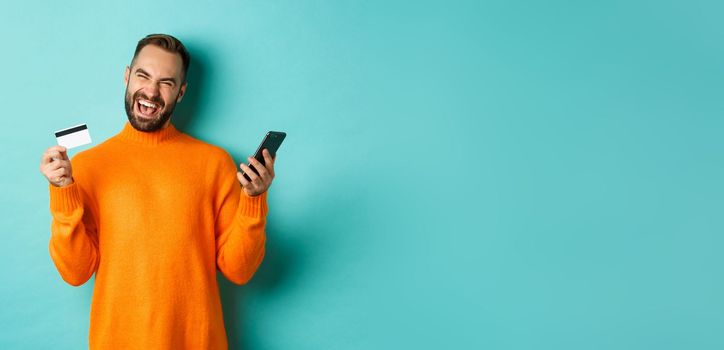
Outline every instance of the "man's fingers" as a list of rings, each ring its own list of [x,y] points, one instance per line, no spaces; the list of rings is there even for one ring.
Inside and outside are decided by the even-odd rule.
[[[263,152],[263,156],[267,164],[271,164],[274,162],[274,158],[272,158],[268,149],[264,149]]]
[[[58,145],[49,147],[41,158],[41,164],[40,169],[42,173],[52,184],[57,185],[71,177],[71,163],[67,153],[67,148],[63,146]]]
[[[59,178],[64,176],[67,175],[66,168],[60,168],[50,173],[50,179],[54,181],[58,181]]]
[[[41,158],[41,165],[45,165],[51,163],[52,159],[50,155],[47,152],[43,154]]]
[[[71,175],[71,165],[70,161],[66,160],[60,160],[47,164],[41,165],[41,171],[49,180],[54,181],[58,181],[54,179],[58,171],[63,170],[63,174],[67,175]]]
[[[54,146],[47,149],[43,156],[41,162],[45,164],[52,162],[54,160],[69,160],[67,153],[67,149],[62,146]]]
[[[260,162],[256,159],[252,157],[249,157],[250,164],[254,165],[254,167],[258,172],[262,179],[263,179],[269,176],[269,175],[265,166]]]
[[[51,151],[50,154],[51,159],[54,161],[58,160],[62,160],[63,158],[62,154],[58,151]]]
[[[66,153],[67,151],[67,149],[63,146],[57,145],[55,146],[49,147],[46,151],[47,153],[56,152],[60,154],[61,153]]]
[[[240,167],[244,172],[251,180],[251,182],[259,178],[255,171],[253,171],[250,167],[243,163],[242,164],[241,162]]]
[[[63,161],[55,161],[44,165],[47,171],[53,171],[63,167]]]
[[[53,162],[55,157],[55,159],[59,159],[60,157],[60,155],[58,151],[50,151],[50,150],[45,153],[44,153],[42,161],[43,164],[47,164]]]
[[[54,145],[56,146],[52,146],[47,149],[46,152],[55,151],[61,152],[65,152],[67,151],[66,147],[58,145]]]
[[[246,187],[249,183],[248,179],[247,181],[246,179],[241,172],[237,172],[237,178],[240,182],[242,185],[242,186]]]
[[[263,150],[263,155],[265,159],[266,166],[265,166],[268,172],[271,176],[273,179],[274,177],[274,163],[275,159],[271,157],[270,152],[266,149]]]

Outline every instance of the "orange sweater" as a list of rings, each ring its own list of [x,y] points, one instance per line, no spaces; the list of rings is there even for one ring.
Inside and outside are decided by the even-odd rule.
[[[127,121],[122,131],[101,144],[77,154],[71,159],[74,183],[64,187],[49,185],[52,220],[49,247],[51,257],[62,278],[71,285],[79,286],[96,274],[90,314],[89,347],[95,349],[226,349],[227,342],[216,275],[217,268],[234,284],[245,284],[260,266],[265,253],[265,223],[267,211],[266,193],[250,198],[242,190],[236,176],[237,166],[231,156],[221,148],[205,143],[179,131],[171,124],[162,130],[150,133],[138,132]]]

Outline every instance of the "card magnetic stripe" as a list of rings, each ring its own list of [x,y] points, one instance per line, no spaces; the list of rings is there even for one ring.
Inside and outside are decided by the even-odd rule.
[[[55,136],[58,137],[64,136],[70,134],[87,129],[87,125],[83,124],[85,125],[81,125],[67,129],[55,132]]]

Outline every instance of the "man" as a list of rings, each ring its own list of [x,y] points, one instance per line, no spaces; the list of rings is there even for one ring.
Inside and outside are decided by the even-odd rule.
[[[49,182],[51,222],[50,255],[63,280],[74,286],[80,285],[96,274],[90,317],[89,345],[91,349],[227,349],[227,342],[216,275],[217,268],[232,282],[241,285],[250,280],[265,255],[266,194],[274,176],[274,159],[264,150],[265,166],[250,156],[249,161],[258,170],[258,175],[245,164],[238,165],[252,180],[247,180],[237,169],[232,157],[221,148],[198,140],[177,130],[170,121],[176,102],[181,101],[187,88],[186,76],[190,58],[182,43],[170,35],[154,34],[139,40],[130,66],[125,69],[125,107],[128,120],[121,131],[101,144],[79,153],[70,160],[64,147],[58,146],[48,148],[42,157],[40,169]]]

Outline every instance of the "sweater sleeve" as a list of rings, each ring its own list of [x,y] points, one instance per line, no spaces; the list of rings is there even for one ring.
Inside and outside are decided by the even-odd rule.
[[[216,259],[217,267],[227,279],[238,285],[246,284],[252,277],[260,265],[264,257],[266,236],[265,232],[266,216],[268,211],[267,202],[267,192],[254,197],[250,197],[244,193],[236,176],[236,165],[229,155],[224,165],[224,170],[218,172],[221,176],[218,180],[217,207],[215,227],[216,249]]]
[[[52,215],[51,230],[51,236],[49,244],[50,255],[57,269],[64,281],[74,286],[83,285],[97,269],[99,261],[98,241],[95,222],[89,211],[84,205],[79,184],[75,183],[62,187],[57,187],[49,184],[50,198],[50,210]]]

